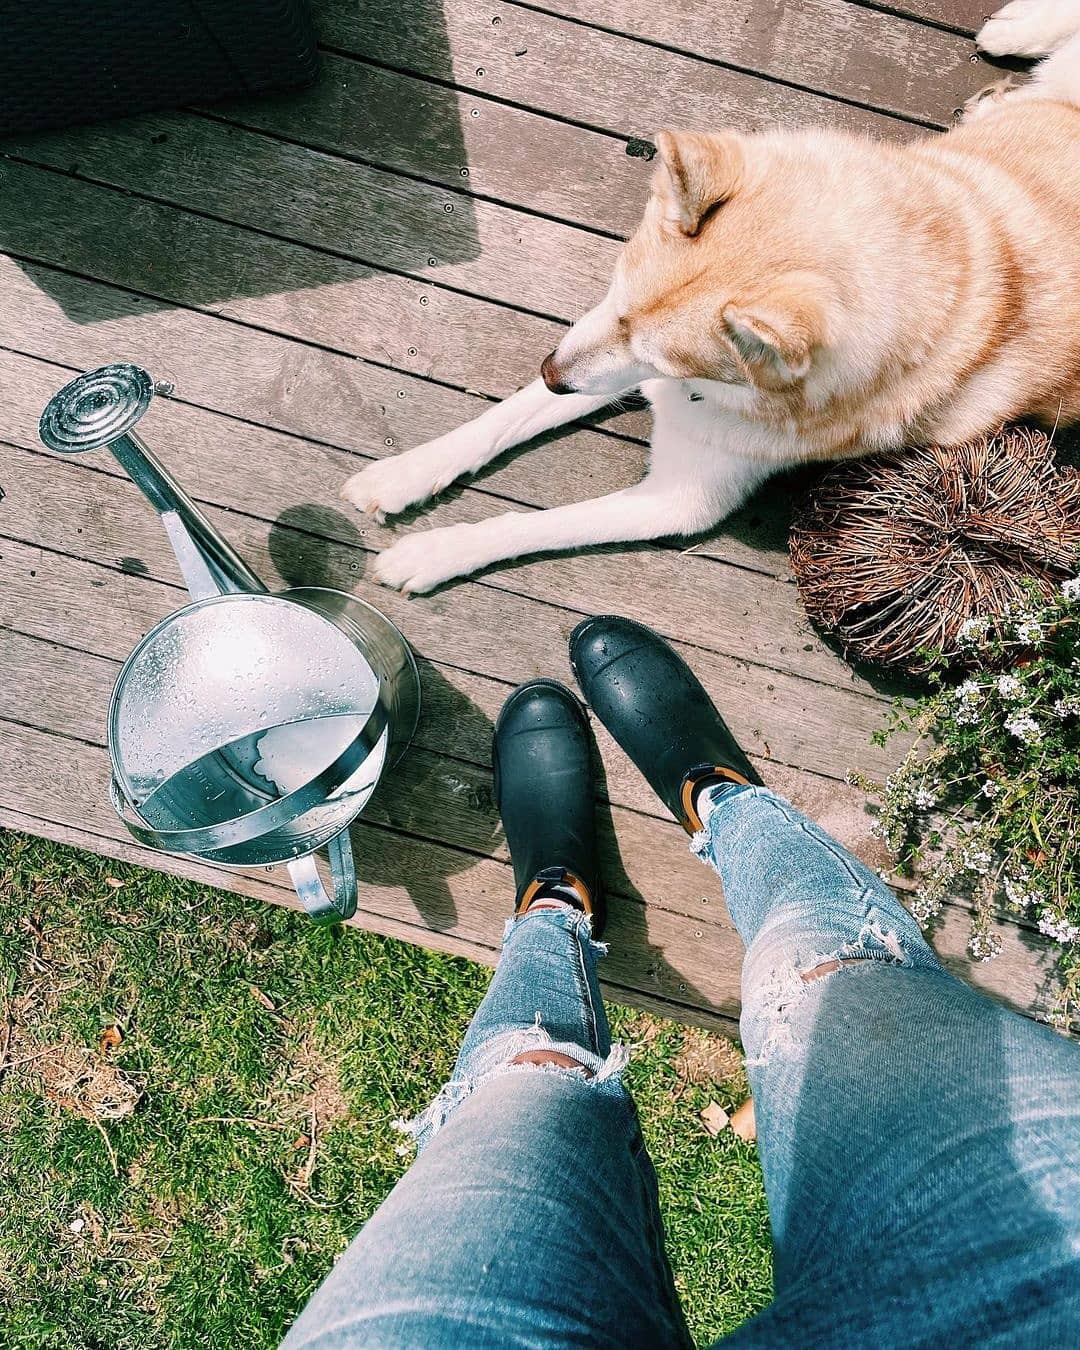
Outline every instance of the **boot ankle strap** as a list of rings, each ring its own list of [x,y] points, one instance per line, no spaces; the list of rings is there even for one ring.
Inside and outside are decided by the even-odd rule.
[[[697,789],[703,779],[711,777],[719,778],[732,784],[748,786],[750,780],[729,767],[706,764],[696,765],[688,770],[683,780],[680,796],[680,802],[683,812],[682,824],[688,833],[695,834],[703,828],[703,823],[693,803]]]
[[[594,915],[591,893],[583,881],[575,874],[564,868],[556,866],[542,869],[526,887],[516,908],[516,914],[519,918],[526,913],[532,903],[545,888],[558,885],[570,887],[579,898],[582,911],[589,916]]]

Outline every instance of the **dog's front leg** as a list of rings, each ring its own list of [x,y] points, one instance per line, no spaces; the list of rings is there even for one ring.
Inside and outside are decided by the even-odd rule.
[[[404,453],[373,463],[345,482],[341,495],[362,511],[384,517],[433,497],[458,478],[478,470],[506,450],[552,428],[580,419],[612,402],[614,396],[557,395],[550,392],[539,378],[469,422],[447,434]]]
[[[455,577],[467,575],[499,561],[540,552],[697,533],[711,527],[738,506],[768,474],[761,466],[748,461],[726,473],[722,491],[689,478],[678,480],[666,472],[662,481],[652,474],[632,488],[601,497],[553,509],[527,513],[511,512],[474,524],[462,524],[409,535],[378,556],[374,571],[378,581],[409,593],[424,593]]]

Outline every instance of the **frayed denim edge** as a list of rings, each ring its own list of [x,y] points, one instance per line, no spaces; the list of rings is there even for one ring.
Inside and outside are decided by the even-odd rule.
[[[518,1028],[492,1037],[475,1051],[471,1058],[477,1062],[477,1071],[466,1077],[448,1081],[424,1110],[411,1120],[399,1119],[393,1122],[394,1129],[413,1137],[420,1152],[460,1105],[489,1079],[515,1073],[548,1072],[576,1077],[587,1088],[622,1092],[621,1075],[629,1059],[629,1051],[621,1044],[613,1045],[608,1055],[603,1057],[573,1042],[556,1042],[542,1025],[541,1013],[537,1012],[534,1026],[524,1029]],[[591,937],[592,921],[589,915],[566,905],[557,910],[536,911],[535,919],[557,917],[569,932],[578,934],[598,958],[608,954],[608,944],[596,941]],[[520,1054],[537,1049],[562,1053],[581,1064],[582,1070],[555,1065],[509,1063]],[[512,916],[506,921],[503,938],[504,945],[517,925],[528,920],[529,916]]]
[[[572,1042],[555,1041],[542,1025],[538,1013],[535,1025],[525,1030],[516,1030],[495,1036],[482,1047],[484,1062],[498,1061],[470,1077],[449,1080],[425,1109],[411,1120],[399,1119],[393,1122],[394,1128],[414,1138],[419,1152],[425,1147],[459,1107],[484,1084],[493,1079],[514,1074],[547,1073],[576,1078],[587,1090],[606,1089],[622,1092],[622,1074],[629,1060],[629,1049],[621,1043],[613,1045],[608,1055],[603,1057]],[[518,1055],[538,1050],[560,1053],[577,1061],[581,1068],[569,1068],[555,1064],[515,1064],[511,1063]]]

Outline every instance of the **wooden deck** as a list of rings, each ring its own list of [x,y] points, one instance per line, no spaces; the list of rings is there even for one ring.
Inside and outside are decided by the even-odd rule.
[[[775,489],[690,555],[674,547],[627,547],[506,567],[414,602],[376,587],[364,574],[395,532],[344,513],[337,490],[358,465],[444,432],[531,378],[567,323],[602,294],[618,242],[638,217],[651,167],[629,151],[658,127],[830,123],[893,139],[947,126],[957,105],[993,76],[973,60],[972,34],[987,0],[734,0],[724,5],[636,0],[442,1],[316,0],[325,57],[319,86],[298,95],[154,116],[1,145],[0,478],[0,823],[288,904],[284,872],[230,873],[152,856],[129,840],[109,806],[103,715],[118,666],[141,633],[184,600],[177,569],[154,515],[106,455],[63,461],[37,444],[36,417],[52,392],[76,372],[114,359],[138,360],[177,391],[154,404],[146,437],[270,585],[305,582],[357,590],[400,624],[422,658],[425,712],[413,751],[355,830],[363,927],[493,961],[512,884],[489,784],[491,722],[511,686],[539,673],[569,679],[564,638],[584,614],[613,610],[644,620],[676,642],[710,689],[770,781],[867,857],[869,820],[844,771],[886,772],[890,756],[870,744],[889,692],[850,670],[808,628],[786,566],[787,492]],[[728,1029],[737,1010],[740,949],[716,886],[630,765],[599,735],[606,776],[602,813],[606,872],[614,897],[607,985],[618,998]],[[647,420],[628,412],[510,458],[405,527],[415,529],[590,496],[635,481],[644,461]],[[1050,962],[1036,933],[1008,926],[1000,959],[980,967],[964,958],[967,912],[949,906],[936,943],[954,968],[1026,1010],[1044,1006]]]

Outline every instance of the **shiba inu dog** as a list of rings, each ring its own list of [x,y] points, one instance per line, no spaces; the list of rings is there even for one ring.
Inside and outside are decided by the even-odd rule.
[[[598,499],[407,535],[377,558],[375,575],[386,584],[415,594],[520,554],[703,532],[720,522],[777,469],[803,462],[844,458],[909,444],[958,444],[1021,416],[1062,424],[1080,417],[1080,0],[1014,0],[985,24],[978,41],[989,53],[1046,56],[1028,83],[975,102],[957,129],[893,147],[830,131],[739,133],[660,132],[657,166],[643,220],[618,259],[608,295],[568,331],[534,382],[466,425],[409,452],[373,464],[348,481],[342,493],[356,508],[385,517],[425,500],[515,444],[590,414],[638,387],[655,414],[648,473],[640,483]]]

